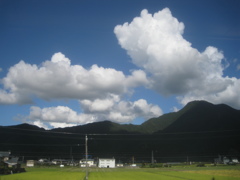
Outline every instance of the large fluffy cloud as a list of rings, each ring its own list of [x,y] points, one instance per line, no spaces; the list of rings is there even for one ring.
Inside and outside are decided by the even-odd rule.
[[[4,89],[0,90],[0,103],[5,104],[20,104],[29,103],[33,100],[33,96],[47,100],[56,99],[87,99],[104,98],[110,94],[120,95],[128,92],[130,88],[140,85],[146,84],[147,80],[144,72],[140,70],[133,71],[131,75],[127,76],[120,71],[115,70],[115,69],[99,67],[98,65],[92,65],[90,69],[86,69],[79,65],[71,65],[71,61],[61,53],[55,53],[50,61],[44,61],[41,66],[28,64],[22,61],[10,68],[10,69],[7,75],[2,81]]]
[[[161,94],[170,95],[178,95],[180,102],[184,104],[190,100],[199,99],[203,99],[217,103],[219,102],[234,105],[239,108],[240,106],[240,102],[237,93],[237,87],[239,87],[239,80],[223,76],[223,72],[226,67],[224,64],[224,54],[215,47],[209,46],[202,52],[192,47],[191,43],[183,38],[184,28],[184,24],[171,15],[171,11],[167,8],[164,9],[154,14],[149,14],[147,10],[143,10],[140,17],[134,18],[132,22],[116,26],[114,31],[122,48],[124,48],[132,59],[132,62],[141,68],[151,76],[150,88],[155,90]]]

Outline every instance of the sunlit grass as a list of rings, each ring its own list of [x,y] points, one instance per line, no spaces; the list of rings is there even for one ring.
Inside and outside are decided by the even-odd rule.
[[[183,167],[175,166],[177,167],[165,168],[133,168],[135,169],[127,168],[89,168],[89,180],[147,180],[177,180],[181,179],[190,180],[212,180],[213,178],[216,180],[235,180],[240,179],[240,166],[208,167],[192,167],[194,166]],[[22,173],[10,175],[1,175],[0,180],[40,180],[44,179],[59,180],[84,180],[85,174],[85,168],[73,167],[66,167],[62,168],[56,167],[35,167],[33,168],[27,168],[27,173]]]
[[[27,171],[28,172],[9,175],[0,176],[0,180],[44,180],[42,179],[49,180],[47,179],[56,180],[83,180],[85,176],[85,172],[84,172],[78,168],[28,168]]]
[[[224,176],[235,177],[239,177],[240,179],[240,170],[201,170],[199,171],[187,171],[187,172],[199,174],[203,174],[217,176]]]

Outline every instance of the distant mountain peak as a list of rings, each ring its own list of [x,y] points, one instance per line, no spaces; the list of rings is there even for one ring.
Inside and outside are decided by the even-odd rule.
[[[12,126],[8,126],[8,127],[13,128],[23,129],[34,130],[46,130],[43,128],[41,128],[35,125],[30,124],[26,123],[21,124]]]
[[[191,106],[190,107],[196,106],[200,106],[198,105],[203,106],[215,105],[207,101],[203,100],[194,100],[196,101],[192,101],[188,103],[187,103],[185,107]]]

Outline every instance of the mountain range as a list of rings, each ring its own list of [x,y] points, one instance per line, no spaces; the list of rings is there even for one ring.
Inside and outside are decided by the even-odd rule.
[[[88,153],[92,158],[101,157],[114,157],[118,160],[126,162],[134,159],[139,162],[149,162],[154,154],[154,158],[157,162],[176,161],[195,161],[193,160],[208,161],[220,155],[240,157],[240,111],[223,104],[215,105],[205,101],[193,101],[177,112],[168,113],[158,117],[149,119],[140,125],[126,124],[120,124],[108,121],[97,122],[73,127],[59,128],[48,130],[27,124],[23,124],[12,126],[0,126],[0,151],[4,151],[11,150],[12,154],[19,156],[23,156],[27,159],[50,158],[71,158],[78,159],[84,157],[85,153],[86,134],[88,138]]]

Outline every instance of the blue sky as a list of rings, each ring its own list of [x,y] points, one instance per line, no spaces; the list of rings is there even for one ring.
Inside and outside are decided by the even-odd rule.
[[[0,0],[0,52],[1,56],[0,67],[0,125],[12,125],[26,122],[47,128],[72,126],[105,120],[107,119],[119,123],[130,123],[139,124],[150,118],[181,109],[188,102],[194,100],[206,100],[215,104],[224,103],[240,110],[240,98],[239,94],[240,82],[240,33],[239,12],[240,4],[238,0],[206,0],[201,1],[155,0],[58,0]]]

